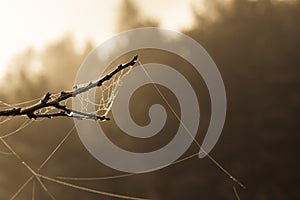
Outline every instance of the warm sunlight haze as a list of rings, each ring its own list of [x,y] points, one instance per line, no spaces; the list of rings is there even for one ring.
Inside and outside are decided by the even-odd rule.
[[[116,33],[115,25],[117,20],[114,11],[118,9],[121,2],[120,0],[102,1],[93,0],[81,1],[73,1],[69,0],[63,1],[56,0],[50,1],[34,1],[36,0],[22,1],[13,0],[11,1],[0,1],[0,14],[1,34],[0,43],[1,47],[0,56],[0,79],[4,74],[6,69],[12,64],[11,61],[15,54],[29,47],[33,47],[38,50],[48,43],[56,40],[66,34],[71,34],[74,38],[79,51],[83,43],[88,40],[98,44],[109,37]],[[147,16],[151,16],[160,21],[160,26],[166,28],[177,30],[190,27],[193,22],[193,18],[191,10],[191,5],[201,8],[202,4],[195,0],[189,0],[188,3],[184,0],[180,0],[170,6],[171,0],[163,1],[154,0],[156,1],[136,1],[137,5],[141,12]],[[180,11],[180,18],[176,17],[179,9]],[[146,9],[150,7],[155,7],[155,9]]]
[[[156,199],[187,200],[208,199],[263,200],[300,199],[299,184],[299,161],[300,129],[299,122],[300,100],[299,86],[300,62],[299,56],[300,48],[300,0],[87,0],[83,1],[65,0],[0,0],[0,200],[81,199],[96,200],[100,199],[141,200]]]

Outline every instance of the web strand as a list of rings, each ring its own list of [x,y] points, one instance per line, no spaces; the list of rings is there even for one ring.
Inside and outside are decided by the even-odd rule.
[[[136,200],[148,200],[150,199],[135,197],[133,197],[125,195],[118,194],[101,191],[89,188],[84,187],[77,185],[69,183],[59,180],[45,176],[41,175],[41,179],[42,178],[49,181],[65,186],[69,187],[83,191],[84,191],[101,195],[117,198],[121,199]]]
[[[32,200],[35,200],[35,194],[36,190],[35,192],[36,188],[35,190],[36,186],[36,180],[33,181],[32,192]]]
[[[13,153],[11,152],[1,151],[0,149],[0,154],[5,155],[13,155]]]
[[[76,126],[78,122],[76,124],[72,126],[72,127],[67,133],[65,136],[54,149],[46,158],[38,168],[37,171],[40,171],[46,164],[54,155],[61,147],[69,137],[75,128],[75,126]]]
[[[233,186],[233,188],[234,194],[237,200],[240,200],[240,198],[238,194],[237,190],[235,186]]]
[[[19,154],[18,155],[11,146],[2,138],[0,138],[0,139],[2,142],[13,154],[22,164],[25,168],[27,168],[30,173],[34,176],[37,177],[37,175],[27,163],[23,160],[22,159]],[[52,199],[55,199],[53,195],[49,192],[45,185],[38,179],[39,182],[43,188]],[[24,184],[23,184],[21,188],[24,188],[27,184],[28,183]],[[16,195],[15,193],[12,198],[9,199],[13,199],[17,196]],[[22,190],[23,189],[19,190],[17,192],[18,195]]]
[[[15,199],[31,181],[32,183],[32,200],[36,200],[36,183],[40,184],[42,188],[48,195],[51,199],[56,199],[54,195],[49,190],[44,183],[46,180],[63,186],[83,191],[100,195],[122,199],[137,200],[146,200],[146,198],[136,197],[102,191],[66,182],[63,180],[88,181],[109,180],[122,178],[139,175],[139,173],[130,173],[112,176],[94,177],[64,177],[62,176],[53,178],[39,173],[39,172],[55,155],[74,131],[77,124],[73,126],[54,148],[52,152],[48,155],[38,168],[36,171],[31,168],[12,147],[5,140],[6,138],[15,134],[30,125],[34,120],[27,119],[16,130],[10,133],[0,136],[1,141],[10,152],[4,152],[0,151],[0,154],[7,155],[12,155],[16,157],[24,167],[28,169],[31,175],[12,196],[10,199]],[[126,71],[121,71],[108,82],[99,88],[101,97],[99,103],[94,102],[89,99],[89,93],[84,93],[78,96],[82,107],[85,111],[88,111],[88,106],[92,105],[97,108],[94,114],[103,113],[105,117],[111,109],[115,98],[118,93],[118,87],[122,84],[122,80],[129,72],[132,68],[132,66]],[[245,186],[228,172],[225,168],[204,150],[196,139],[192,135],[186,126],[182,122],[167,100],[163,95],[154,82],[139,60],[137,61],[143,69],[147,76],[152,82],[157,91],[178,120],[193,139],[194,142],[200,149],[213,163],[235,183],[245,189]],[[40,98],[36,98],[22,103],[10,104],[0,101],[0,106],[2,105],[6,108],[13,108],[18,106],[30,104],[31,103],[40,101]],[[200,153],[195,153],[173,162],[166,167],[172,166],[196,157]],[[43,110],[40,110],[40,114],[45,114],[53,111],[53,108],[47,108]],[[8,117],[1,121],[0,122],[1,126],[12,119],[12,117]],[[236,198],[240,200],[240,198],[234,185],[233,186],[233,191]],[[52,97],[57,98],[59,94],[57,94]]]
[[[15,131],[8,133],[4,135],[0,136],[1,139],[4,139],[17,133],[25,128],[30,125],[33,121],[29,119],[26,119]]]
[[[10,199],[12,200],[16,198],[30,181],[35,177],[38,182],[39,182],[43,189],[48,195],[51,199],[55,200],[56,199],[54,196],[48,189],[42,181],[41,178],[61,185],[88,192],[106,196],[113,197],[121,199],[138,200],[147,200],[149,199],[143,198],[135,197],[124,195],[113,193],[106,192],[89,188],[69,183],[62,181],[43,175],[37,173],[24,161],[22,159],[12,148],[3,138],[0,138],[0,139],[5,145],[22,164],[29,170],[32,175],[17,191]],[[67,139],[73,131],[75,126],[75,124],[66,135],[55,148],[39,167],[37,171],[41,170],[43,166],[47,165],[46,164],[55,154],[61,147],[62,145]]]
[[[40,171],[46,164],[54,155],[59,149],[66,140],[70,135],[74,129],[75,127],[75,125],[72,126],[72,127],[65,136],[54,149],[46,158],[39,167],[37,171]],[[28,178],[26,182],[21,186],[11,198],[11,200],[16,198],[15,197],[25,188],[25,187],[34,177],[34,175],[32,175],[32,176]]]
[[[138,58],[137,62],[142,68],[145,73],[149,79],[153,84],[155,88],[168,107],[172,112],[176,118],[184,128],[189,134],[192,138],[195,143],[199,148],[214,164],[222,171],[234,182],[244,189],[246,189],[246,187],[238,180],[233,176],[218,162],[202,148],[198,141],[195,139],[189,130],[186,126],[181,120],[180,118],[172,107],[164,96],[158,88],[148,72],[146,70]]]
[[[95,177],[71,177],[57,176],[56,178],[61,180],[65,180],[82,181],[94,181],[105,180],[118,179],[127,177],[140,175],[140,173],[128,173],[124,174],[111,176]],[[197,153],[193,153],[195,154],[190,155],[178,160],[171,163],[167,166],[165,167],[168,167],[179,164],[180,163],[186,161],[195,157],[199,154]]]
[[[33,99],[26,101],[18,103],[12,104],[10,104],[0,100],[0,106],[2,103],[5,107],[12,108],[23,105],[29,104],[34,102],[38,102],[36,101],[40,100],[40,98],[37,98]]]
[[[7,118],[0,122],[0,126],[1,125],[11,120],[12,118],[11,117],[7,117]]]

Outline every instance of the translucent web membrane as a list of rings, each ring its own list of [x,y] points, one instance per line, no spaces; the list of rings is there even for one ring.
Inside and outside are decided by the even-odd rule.
[[[77,96],[78,100],[80,101],[81,107],[81,112],[90,113],[95,114],[99,116],[103,116],[107,117],[107,116],[113,105],[114,100],[116,97],[118,93],[118,87],[122,85],[122,80],[130,71],[133,67],[134,66],[129,66],[129,67],[123,70],[122,70],[116,74],[109,80],[105,82],[101,86],[96,88],[97,92],[96,99],[96,101],[90,99],[90,93],[95,91],[91,90],[89,91]],[[88,109],[89,105],[91,105],[95,106],[95,111],[91,112]],[[87,84],[81,84],[74,87],[83,87],[87,86]]]
[[[91,104],[95,106],[96,110],[91,113],[101,116],[107,116],[109,111],[110,111],[114,100],[117,95],[117,89],[122,83],[121,79],[129,73],[133,66],[130,66],[126,69],[122,70],[118,73],[114,75],[111,79],[107,81],[96,90],[100,92],[98,102],[100,103],[97,103],[89,98],[89,91],[82,94],[77,97],[80,101],[82,110],[85,113],[89,113],[88,109],[88,105]],[[24,121],[13,131],[7,133],[0,131],[0,138],[4,139],[17,133],[23,129],[31,124],[33,120],[37,121],[41,121],[45,119],[45,118],[30,119],[26,116],[18,116],[20,118],[24,118]],[[0,100],[0,110],[3,110],[20,107],[26,108],[26,107],[39,102],[42,98],[38,98],[19,103],[11,104],[5,102]],[[54,113],[56,109],[53,107],[46,107],[38,110],[36,113],[41,115]],[[0,116],[0,126],[8,122],[16,117],[16,116]],[[61,94],[52,94],[50,99],[56,99]],[[86,87],[89,83],[78,85],[75,87]],[[0,150],[0,154],[4,154],[9,155],[11,153]],[[65,104],[67,105],[70,99],[66,99]]]

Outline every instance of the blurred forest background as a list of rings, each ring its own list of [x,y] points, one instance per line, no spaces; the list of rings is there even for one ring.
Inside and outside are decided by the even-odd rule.
[[[195,22],[193,26],[182,31],[200,43],[208,52],[214,60],[222,75],[226,89],[228,101],[228,110],[225,126],[220,139],[210,154],[247,186],[247,191],[237,188],[241,199],[300,199],[299,183],[300,177],[298,156],[298,147],[300,141],[299,128],[300,95],[299,91],[300,57],[300,28],[299,24],[300,14],[300,1],[283,1],[261,0],[253,1],[233,0],[226,5],[216,0],[205,2],[206,11],[200,13],[195,6],[193,13]],[[232,188],[232,182],[207,158],[201,160],[194,158],[182,163],[158,171],[115,180],[89,181],[68,181],[74,183],[100,190],[155,199],[235,199]],[[86,56],[97,45],[91,42],[86,43],[84,51],[75,51],[74,41],[71,35],[67,35],[48,45],[41,52],[31,48],[16,55],[8,72],[1,84],[0,99],[10,103],[24,101],[43,96],[47,91],[58,92],[72,88],[78,68]],[[33,123],[19,133],[6,139],[33,169],[37,168],[61,140],[73,125],[72,119],[60,118]],[[59,176],[92,177],[120,174],[97,161],[87,152],[75,131],[64,145],[40,172],[52,177]],[[0,199],[9,199],[31,174],[13,157],[0,154]],[[160,26],[160,22],[142,15],[131,0],[124,0],[119,10],[114,11],[119,18],[118,30],[122,31],[137,27]],[[46,185],[57,199],[112,199],[106,197],[84,192],[45,181]],[[17,124],[21,123],[23,119],[15,119],[0,127],[1,135],[14,130]],[[30,199],[32,194],[32,182],[15,199]],[[36,199],[49,199],[49,197],[37,183]],[[39,71],[30,70],[38,62],[43,68]],[[191,147],[186,155],[196,151],[196,147]],[[176,58],[165,62],[176,65]],[[158,59],[167,59],[161,54],[155,54]],[[6,147],[1,143],[0,149],[4,151]]]

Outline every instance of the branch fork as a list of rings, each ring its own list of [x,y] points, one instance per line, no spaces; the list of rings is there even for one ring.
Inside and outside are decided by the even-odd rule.
[[[17,107],[10,109],[4,110],[0,110],[0,116],[26,116],[30,119],[47,118],[51,119],[55,117],[70,117],[80,119],[90,119],[95,120],[106,121],[110,119],[105,116],[100,116],[96,114],[77,111],[67,107],[64,103],[68,99],[75,97],[80,94],[84,93],[95,87],[99,87],[105,82],[111,79],[114,75],[127,68],[136,64],[138,56],[137,55],[132,58],[132,60],[125,64],[120,65],[110,73],[106,75],[98,80],[89,83],[88,85],[81,87],[74,86],[73,91],[62,91],[58,97],[52,99],[52,94],[49,92],[46,93],[39,103],[30,106],[24,107]],[[58,111],[54,113],[40,113],[41,109],[49,107],[56,108]]]

